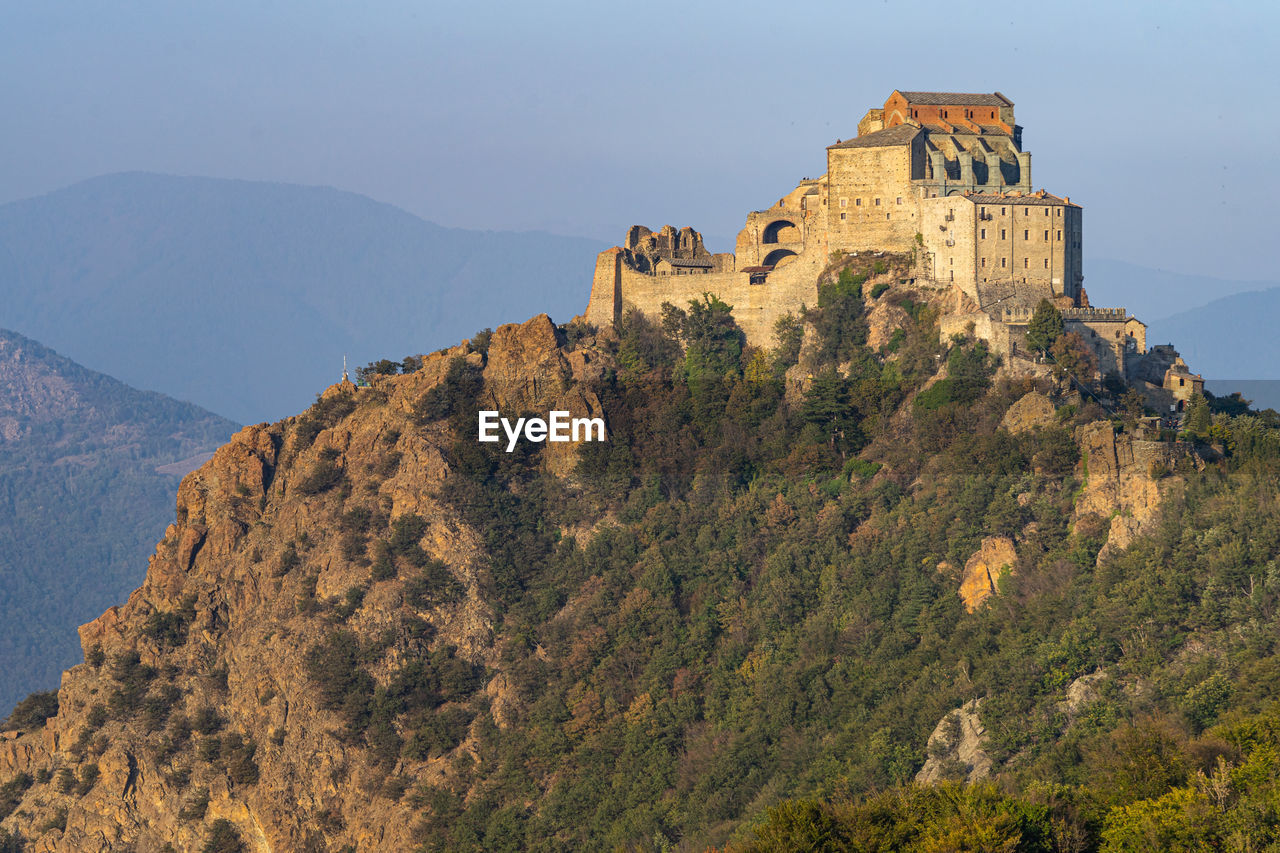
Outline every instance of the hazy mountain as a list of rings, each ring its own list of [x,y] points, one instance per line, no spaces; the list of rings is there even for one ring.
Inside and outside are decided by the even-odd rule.
[[[1147,336],[1149,344],[1173,342],[1194,370],[1207,378],[1234,377],[1253,379],[1280,379],[1280,340],[1277,336],[1276,325],[1280,315],[1280,286],[1265,290],[1233,294],[1151,323]]]
[[[1246,399],[1251,401],[1254,408],[1260,410],[1268,408],[1280,411],[1280,380],[1250,380],[1228,379],[1214,379],[1206,381],[1206,387],[1210,393],[1220,396],[1226,396],[1238,391]]]
[[[595,253],[604,246],[591,240],[532,233],[480,232],[439,227],[387,204],[329,188],[132,173],[102,176],[43,196],[0,206],[0,278],[6,297],[0,323],[41,340],[81,362],[135,385],[195,401],[247,423],[272,419],[306,408],[317,392],[339,378],[344,353],[356,365],[378,358],[433,351],[486,327],[545,311],[562,321],[585,309]]]
[[[81,366],[20,335],[0,329],[0,626],[0,707],[6,709],[32,689],[57,687],[59,672],[80,659],[75,628],[126,597],[143,580],[148,555],[172,518],[178,477],[192,462],[162,474],[156,467],[174,465],[222,444],[237,425],[200,408],[156,393],[139,391]]]
[[[1105,259],[1088,259],[1085,268],[1085,286],[1094,305],[1108,307],[1126,307],[1147,323],[1195,308],[1213,300],[1234,294],[1280,286],[1277,281],[1243,281],[1184,274],[1137,266],[1125,262]]]

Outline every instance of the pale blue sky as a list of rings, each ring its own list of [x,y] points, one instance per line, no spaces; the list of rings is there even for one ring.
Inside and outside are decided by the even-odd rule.
[[[539,229],[617,241],[630,223],[693,225],[723,251],[750,209],[771,205],[801,177],[822,172],[824,145],[855,134],[857,120],[896,88],[1002,92],[1015,101],[1036,184],[1085,204],[1086,255],[1188,272],[1252,279],[1272,278],[1280,168],[1275,162],[1280,3],[1241,3],[1225,14],[1204,3],[1059,3],[1036,10],[1034,4],[721,2],[693,4],[317,2],[16,2],[0,1],[0,202],[26,197],[107,172],[135,170],[332,185],[393,203],[440,224],[472,228]]]

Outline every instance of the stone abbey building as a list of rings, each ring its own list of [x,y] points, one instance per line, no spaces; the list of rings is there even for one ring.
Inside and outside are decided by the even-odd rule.
[[[733,306],[735,318],[753,343],[770,346],[775,321],[817,301],[817,279],[837,253],[884,252],[911,254],[916,287],[958,291],[955,310],[941,319],[944,336],[970,328],[1007,358],[1016,354],[1035,305],[1047,297],[1061,308],[1069,330],[1079,332],[1098,354],[1100,369],[1133,378],[1146,355],[1145,325],[1122,308],[1091,308],[1082,283],[1082,208],[1068,197],[1033,188],[1031,152],[1024,151],[1012,101],[1000,93],[893,92],[881,108],[870,109],[857,125],[857,136],[826,147],[827,173],[804,181],[769,208],[749,213],[732,253],[710,254],[694,229],[631,227],[624,244],[598,255],[587,314],[590,323],[611,324],[631,307],[655,316],[665,301],[680,305],[709,291]]]

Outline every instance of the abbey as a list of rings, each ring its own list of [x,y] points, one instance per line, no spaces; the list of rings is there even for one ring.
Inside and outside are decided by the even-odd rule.
[[[680,304],[709,291],[733,306],[735,318],[754,344],[769,346],[777,319],[817,302],[818,279],[832,260],[853,253],[890,253],[910,257],[911,287],[951,295],[940,323],[944,336],[971,328],[1005,357],[1016,355],[1035,306],[1046,297],[1061,309],[1069,330],[1079,332],[1098,354],[1100,372],[1159,374],[1175,365],[1166,352],[1147,353],[1144,324],[1122,308],[1091,308],[1082,283],[1082,208],[1068,197],[1033,188],[1031,154],[1022,148],[1022,128],[1016,124],[1013,101],[1001,94],[894,91],[881,107],[870,109],[857,125],[857,136],[826,147],[827,173],[815,179],[805,179],[768,209],[749,213],[732,253],[710,254],[696,231],[665,226],[657,234],[641,226],[631,227],[624,244],[598,255],[586,317],[596,325],[614,323],[631,308],[656,316],[664,302]]]

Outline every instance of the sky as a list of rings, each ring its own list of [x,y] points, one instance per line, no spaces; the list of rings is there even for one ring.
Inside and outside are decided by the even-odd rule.
[[[1204,2],[1015,4],[751,2],[604,4],[598,2],[477,3],[226,0],[216,3],[59,0],[53,4],[0,0],[0,203],[33,196],[102,174],[133,170],[333,186],[394,204],[441,225],[478,229],[541,230],[620,243],[629,224],[694,226],[714,251],[728,251],[749,210],[769,207],[801,178],[823,172],[825,145],[856,135],[857,120],[895,90],[1000,91],[1013,100],[1036,185],[1084,204],[1086,268],[1090,255],[1186,273],[1252,280],[1276,279],[1273,262],[1280,169],[1269,161],[1279,122],[1274,86],[1280,78],[1280,3],[1238,3],[1225,13]]]

